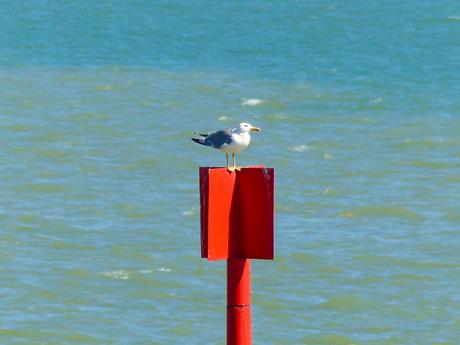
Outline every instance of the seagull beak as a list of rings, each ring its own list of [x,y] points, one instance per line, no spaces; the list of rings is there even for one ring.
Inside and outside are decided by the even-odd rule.
[[[257,127],[253,127],[252,126],[251,131],[258,132],[262,131],[261,130],[261,128]]]

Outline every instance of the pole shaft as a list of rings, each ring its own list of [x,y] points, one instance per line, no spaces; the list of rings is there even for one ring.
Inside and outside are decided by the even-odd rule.
[[[227,262],[227,345],[252,345],[251,328],[251,309],[250,304],[251,300],[250,291],[250,259],[228,259]]]

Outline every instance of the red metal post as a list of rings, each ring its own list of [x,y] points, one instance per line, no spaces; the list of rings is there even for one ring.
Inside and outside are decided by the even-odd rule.
[[[250,259],[235,259],[227,259],[227,345],[252,345],[251,326],[251,310],[250,301],[251,303],[250,286]]]
[[[210,260],[227,260],[227,345],[252,345],[251,318],[250,259],[257,259],[274,260],[274,169],[261,166],[243,168],[239,171],[231,173],[225,168],[200,167],[201,241],[201,256]]]

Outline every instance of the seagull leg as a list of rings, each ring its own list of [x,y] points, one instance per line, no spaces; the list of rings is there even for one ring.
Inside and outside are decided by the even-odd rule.
[[[227,169],[229,172],[234,172],[235,168],[234,170],[234,167],[229,166],[229,156],[227,152],[226,153]]]
[[[236,167],[235,164],[235,155],[233,152],[232,155],[233,165],[231,166],[228,165],[228,155],[226,152],[227,158],[227,170],[231,172],[234,172]]]
[[[236,170],[240,171],[241,169],[241,167],[236,166],[236,154],[234,153],[232,153],[233,167],[232,166],[233,170]]]

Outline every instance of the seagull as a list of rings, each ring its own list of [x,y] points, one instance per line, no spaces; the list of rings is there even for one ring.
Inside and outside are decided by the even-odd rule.
[[[239,128],[231,128],[210,132],[206,134],[195,132],[195,134],[200,136],[200,138],[192,138],[193,141],[199,144],[218,149],[226,153],[227,169],[232,172],[241,168],[236,166],[235,157],[236,153],[239,153],[245,149],[250,143],[251,139],[250,132],[259,132],[261,129],[245,122],[239,124]],[[232,155],[233,166],[229,166],[229,153],[233,154]]]

